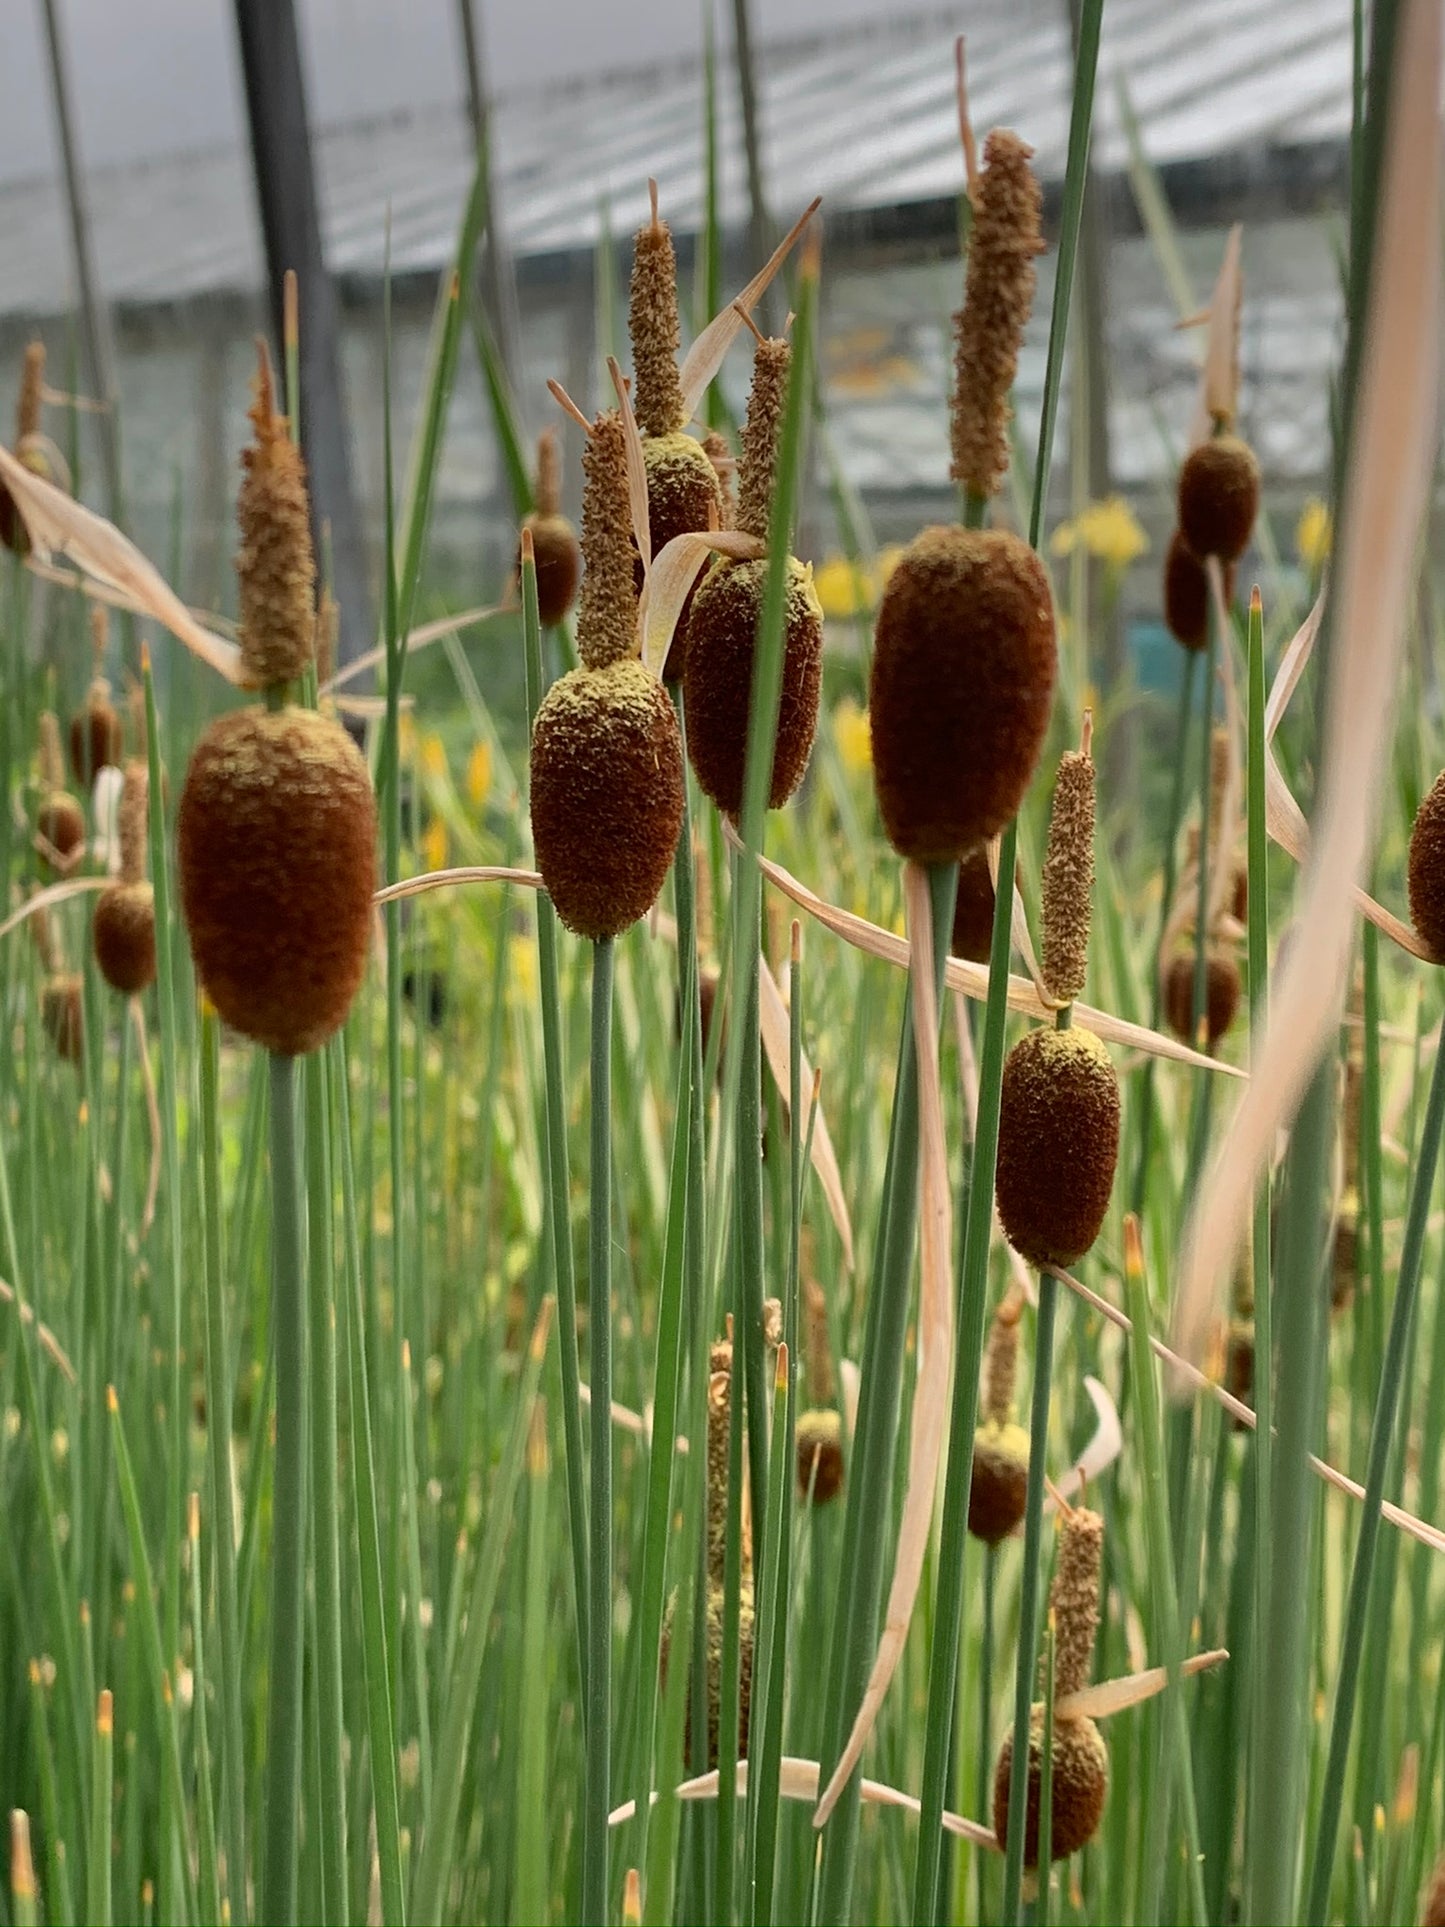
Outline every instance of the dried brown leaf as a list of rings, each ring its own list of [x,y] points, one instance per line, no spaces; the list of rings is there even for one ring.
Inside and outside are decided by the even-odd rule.
[[[820,197],[815,197],[754,279],[703,329],[684,356],[680,373],[685,419],[693,419],[708,387],[722,365],[730,347],[744,323],[743,317],[760,299],[822,202]]]

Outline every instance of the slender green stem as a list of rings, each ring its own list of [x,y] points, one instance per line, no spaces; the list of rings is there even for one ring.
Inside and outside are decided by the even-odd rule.
[[[107,1691],[102,1694],[96,1716],[91,1811],[91,1836],[87,1858],[87,1919],[97,1927],[109,1927],[112,1917],[111,1836],[113,1797],[113,1726],[112,1695]]]
[[[266,1835],[261,1914],[266,1921],[284,1927],[296,1921],[302,1730],[302,1688],[305,1590],[306,1304],[302,1266],[295,1116],[295,1059],[274,1052],[270,1056],[270,1117],[273,1200],[272,1327],[275,1356],[276,1407],[273,1495],[273,1577],[267,1761]]]
[[[1006,1927],[1013,1927],[1019,1917],[1025,1835],[1025,1816],[1029,1775],[1016,1765],[1029,1759],[1031,1704],[1037,1657],[1039,1599],[1042,1558],[1042,1508],[1044,1471],[1046,1466],[1058,1281],[1050,1270],[1040,1273],[1034,1369],[1023,1561],[1020,1592],[1013,1731],[1013,1770],[1010,1781],[1002,1920]]]
[[[215,1563],[216,1610],[219,1657],[227,1885],[232,1920],[242,1927],[248,1916],[242,1668],[243,1659],[237,1616],[234,1499],[231,1454],[232,1414],[223,1252],[219,1125],[219,1020],[213,1008],[202,1015],[200,1075],[205,1275],[207,1424],[210,1482],[209,1514]]]
[[[590,1927],[604,1927],[608,1917],[608,1838],[612,1596],[611,1343],[611,1047],[614,959],[613,939],[607,938],[594,944],[590,1100],[592,1126],[589,1183],[589,1336],[591,1403],[591,1461],[585,1806],[583,1845],[582,1920]]]
[[[566,1123],[566,1073],[563,1059],[556,916],[548,895],[538,892],[536,911],[545,1090],[544,1144],[547,1193],[557,1305],[568,1511],[582,1704],[585,1721],[588,1701],[588,1533],[582,1431],[575,1275],[570,1215]],[[522,577],[526,694],[529,722],[534,720],[544,692],[535,565],[524,562]]]
[[[1328,1755],[1306,1905],[1307,1919],[1323,1919],[1327,1908],[1373,1573],[1381,1521],[1381,1508],[1402,1389],[1407,1347],[1423,1264],[1430,1200],[1445,1121],[1445,1051],[1435,1052],[1426,1112],[1411,1178],[1411,1195],[1385,1356],[1374,1409],[1364,1499],[1349,1588]]]

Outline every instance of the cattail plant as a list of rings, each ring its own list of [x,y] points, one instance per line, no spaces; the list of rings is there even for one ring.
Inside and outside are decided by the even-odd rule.
[[[47,869],[63,871],[73,867],[83,854],[86,828],[84,811],[75,796],[65,788],[59,727],[55,714],[47,709],[39,718],[39,764],[41,798],[36,815],[36,838],[42,862]]]
[[[1028,1433],[1016,1422],[1015,1397],[1021,1305],[1019,1296],[1011,1291],[993,1315],[985,1353],[982,1422],[975,1431],[967,1529],[990,1548],[997,1545],[1018,1527],[1025,1512],[1030,1444]]]
[[[136,760],[126,766],[119,811],[120,876],[100,894],[93,917],[92,940],[97,964],[106,982],[122,996],[136,996],[149,986],[156,974],[156,937],[153,887],[145,876],[148,815],[148,772],[146,764]]]
[[[950,947],[950,954],[985,965],[989,959],[995,908],[995,892],[985,846],[979,845],[965,854],[958,864],[958,880]]]
[[[1419,806],[1412,827],[1409,843],[1407,881],[1410,916],[1417,934],[1436,960],[1445,961],[1445,772],[1441,773]]]
[[[828,1329],[826,1298],[815,1277],[806,1274],[802,1281],[805,1374],[808,1404],[798,1415],[795,1430],[796,1479],[799,1495],[818,1506],[828,1504],[844,1488],[845,1468],[842,1416],[836,1408],[836,1385]]]
[[[742,806],[756,640],[766,593],[769,564],[766,555],[752,560],[720,560],[695,590],[688,625],[684,677],[688,753],[702,788],[725,814],[738,818]],[[821,677],[823,621],[809,566],[788,558],[781,689],[767,802],[779,809],[795,792],[806,771],[816,726]],[[765,543],[768,538],[779,427],[785,406],[791,350],[785,339],[765,340],[758,334],[742,448],[737,528]]]
[[[62,1060],[79,1066],[83,1059],[85,1034],[83,980],[78,973],[62,972],[50,977],[41,988],[41,1013],[43,1027],[57,1056]]]
[[[222,1019],[270,1053],[270,1115],[273,1194],[273,1315],[276,1361],[276,1444],[267,1811],[261,1906],[263,1917],[286,1923],[297,1918],[298,1813],[301,1796],[302,1664],[305,1599],[305,1308],[295,1132],[295,1058],[323,1044],[344,1022],[365,970],[375,884],[376,810],[366,764],[339,722],[288,702],[288,692],[313,660],[318,623],[305,465],[275,404],[269,360],[262,345],[250,414],[255,437],[245,452],[237,509],[241,540],[237,555],[242,680],[265,691],[265,703],[225,714],[206,729],[192,754],[179,806],[178,837],[182,905],[198,977]]]
[[[1178,485],[1178,529],[1186,546],[1201,561],[1214,556],[1223,566],[1237,561],[1248,545],[1259,504],[1260,476],[1258,461],[1248,443],[1228,431],[1223,420],[1216,420],[1214,436],[1192,449],[1181,467]]]
[[[1061,1525],[1057,1568],[1049,1601],[1055,1628],[1055,1693],[1062,1702],[1089,1684],[1097,1622],[1104,1525],[1100,1515],[1082,1508],[1066,1512]],[[1050,1852],[1052,1860],[1067,1858],[1084,1846],[1099,1828],[1108,1787],[1108,1750],[1097,1724],[1087,1716],[1055,1712],[1051,1759]],[[1038,1867],[1045,1707],[1040,1702],[1031,1709],[1029,1747],[1023,1862],[1030,1869]],[[1014,1736],[1010,1733],[1003,1742],[995,1773],[993,1805],[995,1832],[1006,1847],[1009,1840]]]
[[[1238,963],[1229,948],[1216,946],[1206,954],[1204,1009],[1200,1027],[1206,1047],[1212,1050],[1231,1028],[1240,1005],[1242,984]],[[1195,955],[1192,948],[1177,951],[1167,962],[1163,990],[1163,1011],[1172,1030],[1183,1042],[1196,1042],[1194,1021]]]
[[[534,511],[526,517],[522,526],[531,533],[537,580],[539,618],[544,625],[555,626],[563,621],[573,605],[581,570],[581,554],[575,528],[561,511],[560,462],[556,433],[549,427],[538,436]]]
[[[101,768],[120,765],[123,748],[123,731],[121,719],[111,698],[111,689],[102,667],[108,640],[108,615],[104,605],[97,603],[91,609],[92,646],[95,660],[95,671],[83,706],[71,720],[69,736],[70,761],[75,780],[88,793]]]
[[[1211,595],[1206,568],[1176,527],[1167,548],[1163,572],[1163,606],[1166,625],[1175,639],[1189,652],[1198,653],[1206,649],[1209,632]],[[1233,599],[1236,566],[1231,562],[1224,566],[1224,595],[1227,603]]]
[[[49,474],[49,464],[39,442],[42,418],[46,355],[43,342],[37,339],[29,343],[25,351],[16,408],[14,451],[19,460],[42,474]],[[20,558],[29,553],[31,544],[27,527],[8,488],[0,481],[0,543]]]

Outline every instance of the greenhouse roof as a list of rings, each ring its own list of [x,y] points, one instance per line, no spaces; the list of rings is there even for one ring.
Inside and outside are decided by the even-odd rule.
[[[782,214],[821,192],[827,212],[869,218],[954,197],[961,179],[953,89],[952,36],[961,24],[967,30],[970,92],[975,125],[1014,124],[1035,143],[1044,178],[1063,175],[1072,63],[1061,0],[985,7],[976,1],[963,11],[765,49],[759,61],[763,152],[770,194]],[[1283,175],[1311,177],[1321,154],[1338,153],[1350,120],[1351,14],[1343,0],[1115,0],[1106,8],[1094,153],[1104,171],[1122,171],[1127,160],[1121,95],[1126,91],[1148,156],[1174,180],[1217,174],[1234,210],[1247,215],[1249,192]],[[495,103],[497,199],[507,242],[522,261],[590,248],[605,227],[623,233],[646,213],[646,175],[659,178],[664,210],[682,234],[699,226],[703,202],[703,69],[698,63],[599,76],[581,84],[508,93]],[[258,290],[264,271],[246,155],[236,149],[199,152],[152,165],[93,171],[87,180],[100,284],[108,299],[133,309]],[[384,267],[388,213],[392,269],[401,274],[437,271],[450,256],[471,166],[468,124],[459,112],[435,111],[326,132],[317,142],[327,250],[334,271],[357,283],[375,282]],[[71,306],[72,275],[60,183],[31,180],[0,189],[0,314],[46,317]],[[746,214],[740,126],[730,71],[718,71],[718,131],[724,220],[733,225]]]

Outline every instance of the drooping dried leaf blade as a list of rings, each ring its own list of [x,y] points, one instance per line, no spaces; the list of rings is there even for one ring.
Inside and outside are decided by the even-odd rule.
[[[759,1013],[763,1048],[776,1086],[786,1101],[791,1083],[789,1016],[778,986],[765,958],[759,957]],[[821,1102],[812,1129],[812,1160],[841,1243],[845,1267],[851,1273],[855,1260],[851,1220],[837,1159]],[[806,1142],[813,1105],[813,1072],[805,1052],[801,1064],[802,1112],[798,1126]]]
[[[1086,1717],[1098,1720],[1145,1702],[1163,1692],[1169,1684],[1169,1669],[1160,1666],[1086,1687],[1056,1701],[1055,1719]],[[1177,1671],[1181,1679],[1193,1677],[1222,1665],[1230,1658],[1227,1649],[1214,1649],[1185,1658]]]
[[[678,620],[702,565],[711,553],[738,559],[752,559],[762,554],[767,546],[755,537],[738,532],[718,530],[686,533],[673,538],[655,558],[644,583],[638,611],[639,650],[645,666],[660,677]]]
[[[744,322],[739,310],[750,311],[764,293],[820,205],[822,197],[815,197],[753,280],[700,333],[684,357],[680,373],[686,419],[694,418],[707,388],[716,375]]]

